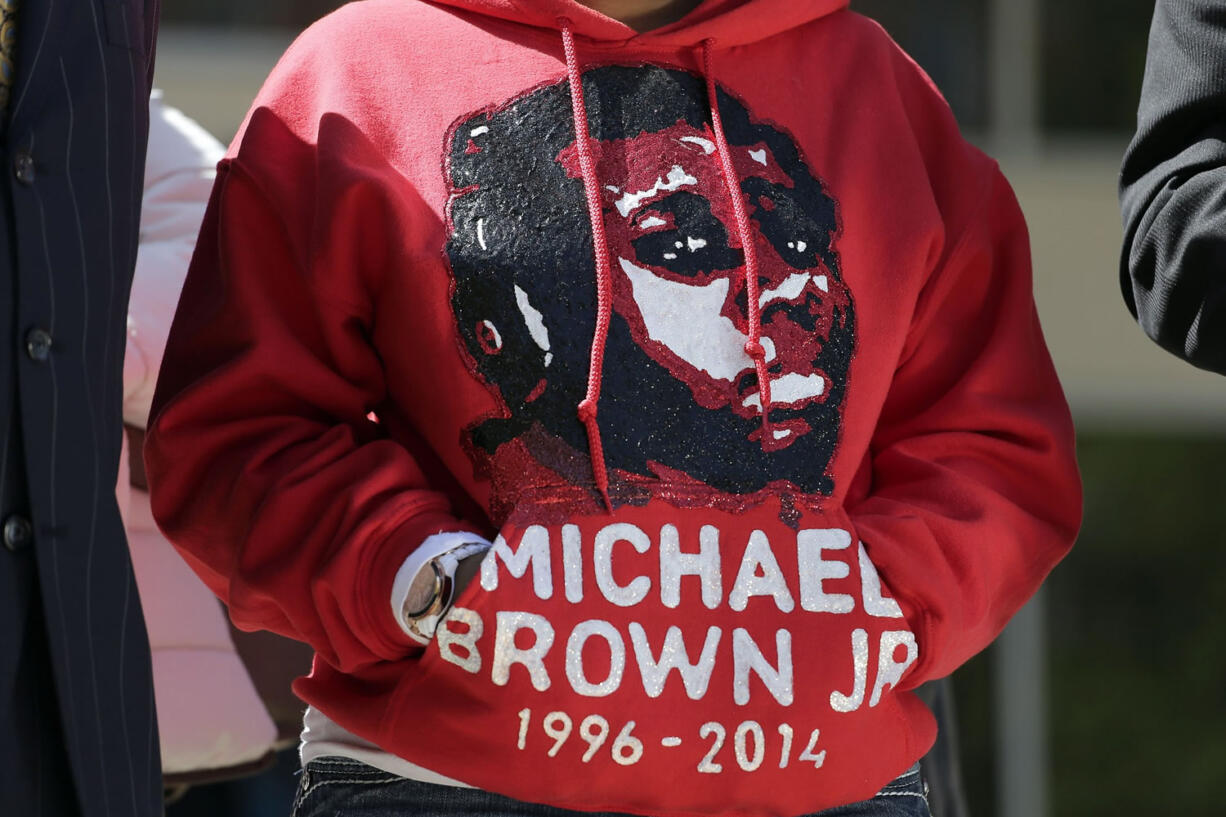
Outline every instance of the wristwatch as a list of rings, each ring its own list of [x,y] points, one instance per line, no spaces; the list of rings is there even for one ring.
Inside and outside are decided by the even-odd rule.
[[[405,601],[401,613],[408,630],[420,640],[427,643],[433,636],[439,623],[450,609],[456,595],[457,586],[462,588],[472,578],[489,546],[486,542],[468,542],[431,559],[421,568]]]

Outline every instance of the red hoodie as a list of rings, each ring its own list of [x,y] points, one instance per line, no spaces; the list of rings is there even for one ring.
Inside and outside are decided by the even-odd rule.
[[[166,353],[146,455],[158,521],[244,627],[270,629],[310,642],[320,658],[297,692],[342,726],[419,765],[494,792],[574,809],[665,815],[793,815],[868,798],[917,759],[934,739],[934,721],[910,688],[948,673],[989,643],[1071,545],[1081,512],[1071,424],[1033,309],[1026,226],[996,164],[963,141],[939,92],[877,25],[844,9],[845,0],[709,0],[679,23],[642,35],[569,0],[370,0],[343,8],[305,33],[277,66],[223,163]],[[481,572],[425,649],[403,634],[389,604],[396,571],[429,534],[467,529],[498,539]]]

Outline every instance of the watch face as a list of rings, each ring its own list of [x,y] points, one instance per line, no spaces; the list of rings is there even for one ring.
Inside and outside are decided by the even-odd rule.
[[[439,560],[435,558],[426,563],[431,572],[420,571],[414,580],[402,608],[404,619],[411,624],[436,612],[444,595],[444,591],[449,583],[447,575],[439,564]]]
[[[488,542],[479,540],[465,543],[428,561],[429,573],[422,569],[415,579],[402,608],[403,619],[411,633],[424,642],[431,640],[439,622],[449,609],[457,596],[478,573],[483,559],[490,546]]]

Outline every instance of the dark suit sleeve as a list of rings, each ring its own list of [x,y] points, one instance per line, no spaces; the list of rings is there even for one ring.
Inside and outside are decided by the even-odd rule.
[[[161,0],[144,0],[145,8],[144,22],[145,26],[144,39],[146,50],[146,76],[148,88],[153,89],[157,44],[157,36],[160,25],[160,14]]]
[[[1119,185],[1124,225],[1121,280],[1125,301],[1148,335],[1166,349],[1199,367],[1226,374],[1226,5],[1218,0],[1158,0],[1151,28],[1137,130],[1125,156]]]

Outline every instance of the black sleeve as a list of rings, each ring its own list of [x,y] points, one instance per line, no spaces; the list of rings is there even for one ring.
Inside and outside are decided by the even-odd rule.
[[[1124,226],[1121,281],[1125,300],[1147,334],[1165,348],[1199,367],[1226,374],[1226,4],[1216,0],[1158,0],[1152,23],[1136,134],[1125,155],[1119,184]]]
[[[144,24],[145,28],[145,39],[147,60],[146,65],[147,79],[149,88],[153,89],[157,39],[160,23],[160,14],[161,0],[144,0],[145,8]]]

